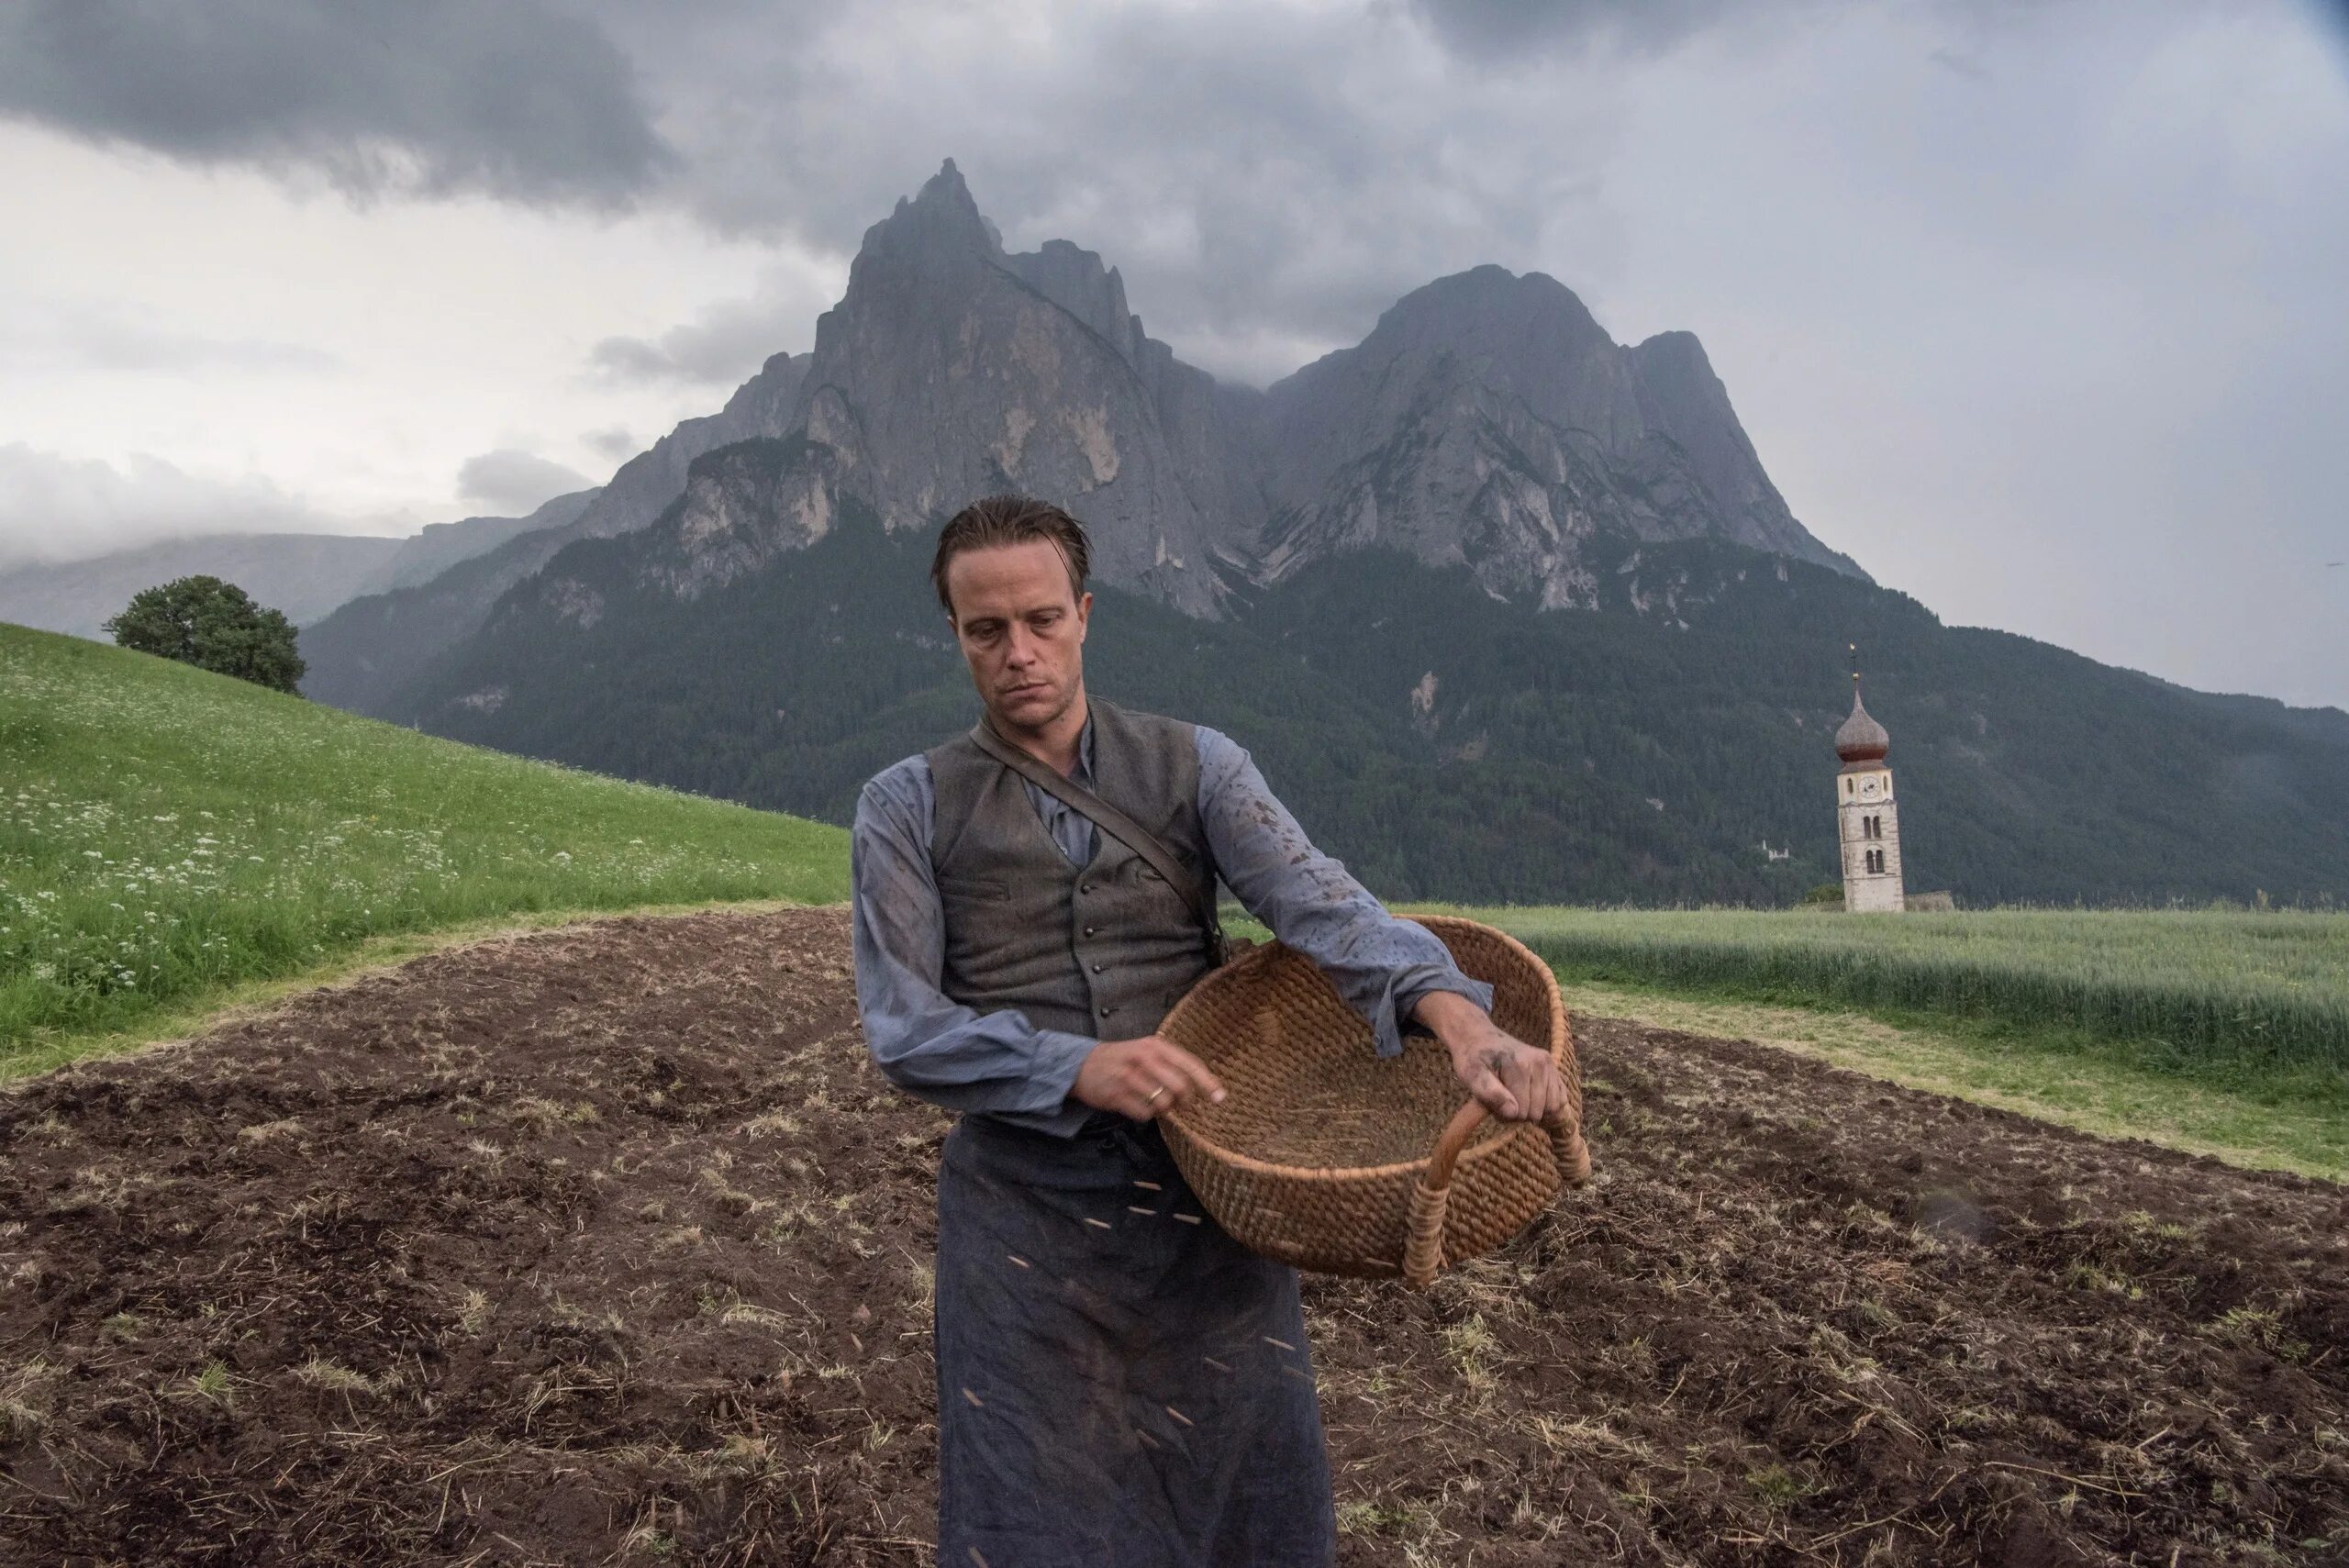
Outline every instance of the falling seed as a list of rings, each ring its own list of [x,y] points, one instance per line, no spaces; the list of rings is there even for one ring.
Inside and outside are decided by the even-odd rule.
[[[1306,1373],[1293,1366],[1285,1364],[1278,1369],[1284,1373],[1302,1380],[1306,1379]]]
[[[1136,1435],[1144,1445],[1155,1450],[1160,1445],[1145,1431],[1136,1429]]]
[[[986,1560],[975,1546],[968,1548],[968,1554],[972,1561],[980,1568],[990,1568]]]
[[[971,1388],[965,1387],[962,1391],[963,1395],[973,1407],[984,1407],[984,1402]]]
[[[849,1336],[854,1348],[858,1353],[862,1354],[864,1349],[860,1337],[852,1332]]]
[[[1168,1406],[1164,1408],[1172,1418],[1185,1426],[1189,1427],[1194,1425],[1191,1419],[1172,1406]]]
[[[1028,1261],[1015,1254],[1007,1254],[1010,1262],[1017,1266],[1026,1269],[1031,1267]]]
[[[1288,1342],[1265,1335],[1264,1341],[1282,1351],[1294,1352],[1296,1347]]]
[[[1203,1222],[1200,1216],[1188,1214],[1177,1213],[1173,1217],[1182,1222],[1192,1225],[1197,1225]]]
[[[1230,1366],[1211,1357],[1202,1357],[1206,1364],[1220,1372],[1229,1373],[1232,1370]]]
[[[1154,1216],[1156,1211],[1149,1207],[1142,1206],[1128,1205],[1129,1212],[1148,1217]]]
[[[1135,1187],[1152,1192],[1163,1191],[1161,1184],[1143,1180],[1136,1179],[1132,1184]]]
[[[1113,1229],[1108,1222],[1088,1217],[1084,1221],[1086,1225],[1104,1229]]]

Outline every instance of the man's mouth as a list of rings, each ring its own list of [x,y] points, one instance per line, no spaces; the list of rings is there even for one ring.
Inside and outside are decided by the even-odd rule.
[[[1005,689],[1002,695],[1008,697],[1044,692],[1048,689],[1045,683],[1032,683]]]

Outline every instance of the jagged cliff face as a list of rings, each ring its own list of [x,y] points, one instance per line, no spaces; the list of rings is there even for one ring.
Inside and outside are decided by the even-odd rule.
[[[1596,540],[1724,539],[1860,573],[1803,529],[1769,481],[1695,338],[1680,332],[1619,346],[1554,279],[1485,267],[1431,284],[1395,305],[1361,345],[1330,355],[1264,392],[1220,385],[1145,333],[1115,268],[1066,240],[1008,254],[952,162],[865,235],[841,302],[819,319],[812,353],[775,356],[714,416],[689,421],[623,467],[575,522],[529,534],[427,585],[345,607],[306,640],[315,694],[370,709],[388,689],[482,626],[498,597],[542,572],[575,539],[643,533],[633,551],[639,580],[687,598],[771,566],[855,516],[892,532],[932,527],[977,496],[1014,488],[1058,501],[1089,525],[1098,577],[1198,616],[1219,616],[1235,584],[1276,583],[1309,562],[1364,548],[1395,548],[1432,565],[1468,564],[1490,594],[1559,609],[1598,603]]]
[[[1211,613],[1219,594],[1208,555],[1232,505],[1258,506],[1232,473],[1218,428],[1215,384],[1148,338],[1126,306],[1122,280],[1092,253],[1061,243],[1030,255],[1007,255],[952,164],[865,237],[842,302],[820,319],[794,432],[828,455],[823,476],[810,465],[807,489],[785,495],[784,529],[818,538],[841,491],[866,504],[891,530],[931,526],[974,498],[1010,488],[1052,497],[1092,525],[1100,574],[1197,613]],[[697,527],[691,499],[677,527],[681,541]]]
[[[841,304],[821,318],[788,432],[806,445],[785,470],[768,461],[695,477],[644,573],[696,594],[821,536],[851,496],[895,529],[932,526],[973,497],[1002,489],[1023,489],[1064,504],[1091,526],[1099,576],[1198,614],[1216,614],[1227,580],[1277,581],[1313,559],[1370,546],[1398,548],[1432,565],[1469,564],[1491,593],[1560,608],[1597,602],[1590,539],[1604,532],[1632,541],[1718,538],[1857,573],[1797,523],[1763,469],[1695,338],[1670,332],[1631,348],[1614,343],[1571,292],[1551,278],[1486,267],[1433,283],[1396,305],[1362,345],[1330,355],[1262,394],[1219,386],[1147,336],[1118,274],[1096,254],[1058,239],[1030,254],[1007,254],[952,162],[866,236]]]
[[[705,453],[738,441],[785,435],[798,415],[801,389],[811,356],[777,354],[767,360],[759,373],[739,387],[718,414],[683,420],[672,432],[621,466],[596,499],[578,518],[566,537],[609,537],[634,531],[651,524],[685,490],[691,462]]]
[[[1220,386],[1145,334],[1115,269],[1065,240],[1008,255],[951,163],[867,236],[841,304],[822,318],[791,432],[810,444],[796,477],[757,471],[764,502],[696,480],[652,574],[695,593],[824,531],[842,495],[853,495],[894,529],[933,525],[972,497],[1012,487],[1059,500],[1092,527],[1100,576],[1199,614],[1216,614],[1226,580],[1278,581],[1309,561],[1364,547],[1397,547],[1432,565],[1468,564],[1491,593],[1560,608],[1597,602],[1590,540],[1604,532],[1632,541],[1717,538],[1857,573],[1803,529],[1770,482],[1695,338],[1669,332],[1631,348],[1614,342],[1571,292],[1551,278],[1486,267],[1433,283],[1396,305],[1362,345],[1329,356],[1262,394]],[[747,541],[763,504],[774,529],[768,547]],[[707,562],[688,562],[696,539],[714,541]]]
[[[1257,575],[1275,581],[1312,559],[1375,544],[1402,549],[1431,565],[1468,564],[1491,593],[1560,608],[1597,602],[1589,540],[1602,531],[1641,540],[1717,538],[1855,572],[1853,562],[1820,545],[1795,520],[1762,468],[1694,337],[1672,332],[1630,349],[1613,342],[1572,293],[1549,277],[1486,267],[1431,284],[1393,306],[1362,345],[1329,355],[1268,391],[1274,514],[1255,562]]]

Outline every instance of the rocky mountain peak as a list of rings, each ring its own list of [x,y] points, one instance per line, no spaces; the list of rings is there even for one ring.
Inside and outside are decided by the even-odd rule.
[[[851,511],[895,530],[930,527],[978,495],[1015,488],[1054,498],[1094,527],[1100,575],[1200,614],[1213,613],[1222,591],[1210,557],[1231,514],[1252,526],[1262,506],[1233,474],[1209,377],[1176,364],[1128,309],[1122,277],[1096,253],[1056,240],[1031,253],[1008,256],[952,161],[866,236],[841,302],[821,317],[786,443],[763,467],[698,471],[667,534],[672,555],[652,575],[696,592],[818,538]],[[754,539],[764,517],[774,537]]]
[[[1638,540],[1713,537],[1856,572],[1849,560],[1825,549],[1796,521],[1764,472],[1698,341],[1688,333],[1666,334],[1633,350],[1616,343],[1572,291],[1549,275],[1484,266],[1435,281],[1399,300],[1359,345],[1330,354],[1271,388],[1274,516],[1259,558],[1258,574],[1275,578],[1335,551],[1386,544],[1435,564],[1469,564],[1489,592],[1555,607],[1596,603],[1587,539],[1601,532]]]
[[[1536,271],[1519,275],[1492,263],[1436,280],[1403,296],[1384,314],[1363,347],[1434,343],[1458,351],[1502,353],[1515,359],[1572,360],[1613,344],[1579,298],[1558,280]]]
[[[1005,256],[1004,264],[1012,272],[1105,339],[1130,364],[1140,364],[1147,339],[1141,320],[1130,311],[1121,275],[1114,267],[1106,267],[1102,257],[1066,239],[1048,239],[1037,251]]]
[[[1003,253],[998,234],[980,212],[962,174],[950,157],[912,198],[900,197],[889,217],[867,228],[856,264],[874,259],[921,261],[998,261]]]

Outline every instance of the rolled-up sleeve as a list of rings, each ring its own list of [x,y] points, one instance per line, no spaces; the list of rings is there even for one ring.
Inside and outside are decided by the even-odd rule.
[[[985,1112],[1043,1130],[1070,1135],[1089,1112],[1068,1095],[1079,1066],[1097,1042],[1091,1039],[1035,1027],[1017,1009],[981,1014],[947,997],[941,989],[944,950],[942,909],[928,850],[935,795],[925,760],[916,756],[870,781],[861,795],[852,834],[852,925],[858,1003],[869,1052],[879,1071],[910,1094],[950,1109]]]
[[[1393,917],[1340,862],[1316,850],[1288,810],[1275,797],[1247,751],[1217,730],[1198,726],[1199,811],[1220,876],[1245,906],[1283,942],[1307,954],[1328,974],[1341,995],[1370,1024],[1379,1055],[1397,1055],[1411,1010],[1422,997],[1435,991],[1455,992],[1489,1011],[1493,987],[1462,973],[1441,940],[1420,924]]]

